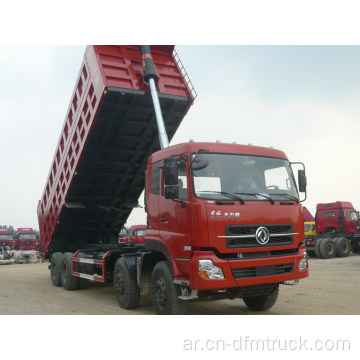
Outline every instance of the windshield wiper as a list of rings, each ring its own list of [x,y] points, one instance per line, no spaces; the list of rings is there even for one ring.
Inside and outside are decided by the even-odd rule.
[[[267,195],[268,194],[259,193],[261,192],[257,193],[245,193],[235,192],[235,194],[243,195],[256,196],[261,196],[267,199],[274,205],[275,203],[274,199]]]
[[[298,203],[299,203],[299,199],[296,197],[289,194],[279,193],[274,194],[276,193],[270,195],[280,196],[283,196],[288,198],[289,199],[296,201]]]
[[[198,193],[212,193],[225,195],[233,199],[235,199],[239,201],[240,201],[244,206],[245,202],[243,199],[239,197],[234,194],[222,191],[198,191]]]

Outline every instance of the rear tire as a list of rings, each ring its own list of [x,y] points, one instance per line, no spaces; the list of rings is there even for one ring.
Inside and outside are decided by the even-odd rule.
[[[314,253],[315,251],[315,255],[317,258],[321,258],[322,257],[320,253],[320,249],[321,243],[323,239],[324,238],[320,238],[316,240],[315,244],[315,248]]]
[[[140,298],[140,291],[139,287],[137,283],[136,275],[135,271],[131,271],[128,266],[124,258],[119,258],[116,262],[114,270],[114,288],[117,300],[121,308],[126,309],[132,309],[136,308],[139,302]]]
[[[63,253],[59,252],[57,252],[51,255],[50,268],[51,279],[54,286],[58,287],[62,285],[61,276],[61,270],[63,258]]]
[[[74,290],[77,288],[78,284],[78,279],[80,278],[71,275],[71,263],[72,253],[65,253],[63,259],[61,270],[61,279],[63,287],[66,290]]]
[[[257,296],[253,297],[243,298],[243,300],[249,310],[258,311],[264,311],[269,309],[276,303],[279,293],[279,286],[277,286],[275,290],[271,293],[268,295]]]
[[[152,299],[154,308],[157,314],[162,315],[180,315],[185,313],[186,306],[185,302],[177,297],[181,295],[180,287],[173,283],[173,276],[169,265],[167,261],[159,261],[155,266],[152,275],[151,279]]]
[[[335,246],[336,256],[341,257],[347,257],[350,253],[350,245],[348,241],[345,237],[335,238]]]
[[[320,253],[322,257],[322,258],[326,259],[333,258],[335,255],[335,245],[334,241],[330,238],[324,238],[326,239],[322,239],[322,241],[320,245]]]

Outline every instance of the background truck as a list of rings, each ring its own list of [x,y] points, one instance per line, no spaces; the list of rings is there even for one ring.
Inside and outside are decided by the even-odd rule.
[[[128,243],[133,244],[143,244],[145,239],[145,232],[147,228],[147,225],[131,225],[129,229],[128,239]]]
[[[14,245],[14,241],[12,233],[10,229],[4,228],[0,228],[0,247],[7,247],[8,249],[12,249]]]
[[[316,235],[316,226],[315,221],[307,222],[305,220],[304,225],[304,231],[305,237],[311,235]]]
[[[36,234],[32,228],[17,228],[17,229],[16,233],[14,237],[15,241],[15,246],[17,250],[36,250],[38,242],[37,243],[37,238]]]
[[[306,234],[305,239],[306,248],[310,256],[322,258],[331,258],[335,256],[343,257],[347,257],[351,250],[355,253],[360,253],[360,219],[358,213],[350,202],[337,201],[333,203],[323,203],[317,204],[315,217],[316,231],[317,234]]]
[[[118,244],[127,244],[128,240],[128,234],[129,230],[128,228],[124,226],[120,231],[118,238]]]
[[[173,46],[89,46],[86,51],[42,197],[38,205],[38,215],[44,256],[50,258],[50,272],[53,285],[69,290],[86,287],[88,281],[113,282],[117,300],[122,308],[131,309],[137,306],[141,294],[151,293],[154,309],[159,314],[179,314],[184,312],[186,301],[200,299],[216,300],[242,298],[249,308],[255,310],[269,309],[276,302],[280,284],[296,284],[300,279],[308,276],[307,256],[304,243],[303,212],[291,164],[283,152],[275,149],[231,144],[192,142],[169,146],[169,142],[194,100],[196,94]],[[144,188],[145,183],[145,208],[148,226],[143,246],[127,247],[118,244],[118,235]],[[305,169],[298,171],[299,191],[306,192]]]

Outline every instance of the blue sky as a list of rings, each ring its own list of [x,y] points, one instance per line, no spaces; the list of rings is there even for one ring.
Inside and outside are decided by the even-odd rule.
[[[360,195],[357,191],[357,161],[360,108],[358,102],[360,90],[360,46],[176,46],[178,53],[196,89],[198,96],[171,143],[187,141],[192,138],[198,141],[222,141],[273,147],[283,150],[291,161],[301,161],[305,163],[308,177],[308,199],[304,204],[314,214],[316,203],[340,200],[352,202],[360,210]],[[37,202],[41,196],[84,52],[86,46],[1,46],[0,51],[0,150],[3,171],[0,180],[0,224],[11,224],[17,227],[30,226],[38,228],[36,210]],[[136,210],[128,223],[145,222],[144,210]]]

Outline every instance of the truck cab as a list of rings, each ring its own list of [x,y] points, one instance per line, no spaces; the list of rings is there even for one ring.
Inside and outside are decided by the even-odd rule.
[[[316,235],[316,226],[315,222],[304,222],[304,234],[305,236]]]
[[[4,228],[0,228],[0,247],[7,247],[8,249],[12,249],[14,244],[13,236],[10,229]]]
[[[290,281],[308,276],[304,238],[303,215],[298,192],[290,163],[283,152],[273,149],[232,144],[210,143],[190,143],[175,145],[159,151],[151,156],[148,162],[146,196],[146,206],[149,228],[146,232],[145,245],[147,249],[160,252],[171,261],[174,272],[175,280],[188,282],[191,289],[201,290],[235,288],[242,286]],[[171,174],[170,166],[175,169]]]
[[[126,244],[127,242],[128,233],[128,229],[125,227],[123,227],[120,232],[118,238],[118,244]]]
[[[335,233],[352,234],[359,233],[360,231],[358,213],[350,202],[336,201],[338,202],[331,203],[317,204],[317,211],[315,216],[316,220],[316,230],[318,234],[327,233]]]
[[[37,244],[38,243],[37,239],[36,234],[32,228],[18,228],[16,233],[15,235],[16,249],[19,250],[36,250]]]
[[[145,236],[145,232],[147,228],[147,225],[132,225],[129,230],[128,241],[128,243],[133,244],[143,244],[144,242]]]

